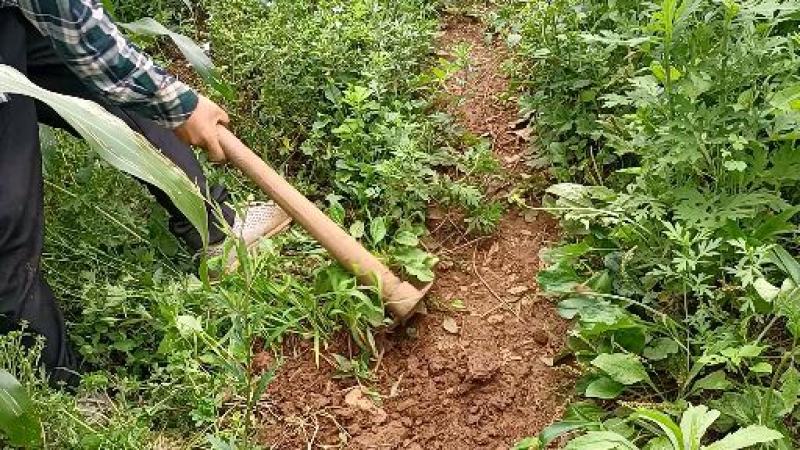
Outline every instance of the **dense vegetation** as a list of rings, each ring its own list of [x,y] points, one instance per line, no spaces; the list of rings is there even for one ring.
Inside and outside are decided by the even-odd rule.
[[[519,103],[536,132],[533,163],[546,162],[559,183],[547,189],[547,207],[561,218],[568,242],[543,256],[552,264],[538,276],[542,287],[559,298],[559,313],[575,322],[568,346],[585,372],[576,389],[586,400],[572,406],[563,422],[519,446],[533,447],[567,431],[588,432],[567,445],[575,449],[621,448],[698,449],[703,433],[720,437],[743,426],[750,429],[710,448],[729,448],[769,441],[763,448],[790,449],[800,446],[798,399],[800,380],[797,361],[800,332],[800,265],[797,255],[800,103],[800,5],[795,1],[611,1],[559,0],[548,2],[514,2],[493,16],[514,52],[514,77],[524,93]],[[668,416],[678,417],[685,410],[680,428]],[[779,431],[785,438],[778,440],[766,428]]]
[[[358,373],[369,363],[374,347],[371,330],[387,322],[379,297],[331,262],[323,250],[298,228],[270,242],[235,272],[212,285],[197,277],[197,263],[167,230],[166,216],[136,182],[110,169],[80,142],[59,133],[48,137],[44,152],[48,188],[45,270],[66,311],[71,336],[88,372],[76,397],[48,389],[35,365],[36,351],[23,352],[18,334],[0,338],[1,364],[31,390],[35,412],[43,419],[46,443],[52,448],[150,448],[154,445],[226,449],[255,447],[252,412],[275,370],[251,371],[254,351],[274,349],[280,361],[280,344],[292,335],[311,340],[320,353],[336,332],[347,331],[363,354],[352,362],[342,359],[343,370]],[[168,39],[135,35],[136,41],[231,110],[235,131],[363,242],[409,276],[428,281],[435,258],[419,247],[419,237],[425,233],[426,207],[432,199],[464,210],[464,229],[491,229],[500,211],[471,183],[495,168],[487,147],[470,148],[445,116],[432,113],[429,107],[440,84],[455,67],[431,59],[434,34],[438,26],[436,5],[420,0],[296,1],[104,2],[120,22],[150,16],[208,46],[216,65],[217,85],[207,86],[182,65]],[[236,172],[208,166],[209,176],[228,185],[236,202],[251,198],[255,192]]]
[[[560,218],[565,242],[541,255],[550,266],[539,273],[538,284],[556,300],[560,315],[575,322],[560,364],[575,360],[583,373],[564,419],[516,446],[530,450],[560,443],[571,449],[723,450],[750,447],[784,450],[800,447],[800,369],[797,361],[800,332],[800,262],[797,257],[800,167],[800,3],[796,0],[608,0],[494,1],[485,20],[510,47],[509,71],[518,92],[521,116],[533,130],[529,170],[552,177],[542,206]],[[73,137],[47,133],[43,150],[47,189],[46,272],[66,311],[72,338],[88,372],[76,395],[48,388],[36,363],[37,349],[23,350],[19,334],[0,337],[0,364],[25,385],[49,448],[257,448],[253,411],[280,362],[280,346],[291,336],[311,341],[319,353],[336,333],[347,333],[361,353],[353,361],[336,357],[345,375],[366,376],[374,349],[372,330],[388,322],[377,295],[340,269],[314,241],[297,228],[265,244],[235,272],[212,284],[198,274],[206,269],[168,233],[165,214],[135,181],[114,171]],[[436,258],[421,249],[428,203],[436,202],[462,210],[464,231],[489,231],[497,224],[502,208],[481,194],[482,179],[498,169],[489,148],[460,133],[447,116],[431,108],[459,62],[431,58],[442,5],[471,12],[475,2],[408,0],[187,0],[103,1],[119,21],[129,22],[149,16],[205,45],[217,66],[213,83],[206,83],[186,68],[175,48],[164,38],[136,35],[136,42],[230,109],[235,131],[360,240],[408,276],[427,281]],[[207,166],[210,179],[228,184],[237,203],[255,197],[256,191],[231,170]],[[262,372],[253,370],[254,351],[274,351],[276,365]],[[528,185],[514,188],[513,204],[523,204],[521,192],[541,196]],[[0,371],[0,389],[11,383]]]

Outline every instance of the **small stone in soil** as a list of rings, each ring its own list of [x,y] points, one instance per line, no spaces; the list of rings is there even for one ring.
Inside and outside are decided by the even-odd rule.
[[[518,295],[527,292],[529,289],[529,287],[522,285],[520,286],[513,287],[508,289],[507,292],[512,295]]]
[[[491,352],[481,353],[470,353],[467,359],[467,368],[469,377],[472,381],[483,382],[488,380],[500,369],[501,363],[497,352]]]
[[[458,334],[459,332],[459,327],[455,320],[451,317],[445,317],[443,321],[442,326],[446,331],[452,334]]]
[[[500,323],[504,321],[504,318],[502,314],[494,314],[496,315],[492,315],[487,318],[487,322],[494,325]]]
[[[532,332],[532,337],[537,343],[541,345],[545,345],[549,343],[550,337],[549,333],[543,329],[534,329]]]

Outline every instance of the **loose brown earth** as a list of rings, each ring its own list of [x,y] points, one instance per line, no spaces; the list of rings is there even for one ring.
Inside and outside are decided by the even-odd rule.
[[[556,222],[543,216],[524,218],[518,210],[510,210],[493,236],[474,241],[450,230],[448,214],[432,214],[431,229],[437,230],[428,245],[442,260],[437,275],[437,282],[428,297],[429,313],[414,320],[407,328],[387,333],[379,338],[380,356],[376,367],[377,381],[362,389],[354,381],[333,379],[334,369],[326,357],[317,369],[313,350],[308,344],[296,343],[269,389],[262,410],[261,440],[276,448],[431,449],[469,448],[506,449],[522,438],[534,434],[559,417],[571,391],[572,376],[568,369],[551,367],[553,355],[561,349],[568,324],[559,319],[550,302],[538,294],[534,276],[540,268],[539,251],[557,238]],[[464,42],[472,46],[469,69],[450,84],[449,92],[462,99],[448,108],[466,130],[491,140],[496,155],[513,179],[526,146],[524,135],[511,129],[517,117],[514,101],[503,101],[509,85],[499,69],[504,58],[501,44],[484,42],[484,25],[466,18],[450,18],[444,25],[440,45],[441,52],[449,52],[454,46]]]

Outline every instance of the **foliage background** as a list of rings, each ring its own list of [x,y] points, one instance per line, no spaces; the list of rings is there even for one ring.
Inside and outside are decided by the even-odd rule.
[[[167,230],[167,217],[136,182],[110,169],[81,143],[65,134],[46,132],[43,152],[47,186],[45,271],[65,310],[71,335],[87,373],[76,396],[49,389],[36,368],[37,351],[23,352],[18,336],[1,337],[3,365],[29,388],[51,448],[83,448],[254,448],[252,411],[274,372],[252,373],[253,352],[273,348],[279,362],[281,344],[291,335],[311,340],[324,353],[327,341],[337,333],[348,333],[362,353],[352,364],[354,376],[362,376],[374,350],[372,330],[387,322],[379,298],[341,269],[299,228],[262,245],[257,256],[248,256],[235,245],[228,247],[244,262],[238,271],[210,285],[197,276],[198,263]],[[421,0],[295,1],[236,0],[232,2],[151,0],[146,2],[104,1],[119,22],[130,22],[148,15],[208,48],[221,83],[233,89],[233,96],[206,87],[183,62],[167,39],[137,34],[133,39],[173,70],[226,106],[232,115],[235,131],[355,236],[410,278],[430,279],[435,258],[420,248],[418,239],[425,234],[426,207],[431,199],[465,210],[465,228],[490,229],[498,218],[484,213],[488,205],[476,184],[493,169],[487,147],[462,152],[467,146],[448,118],[429,112],[435,78],[430,75],[432,43],[437,27],[437,4]],[[255,190],[233,171],[208,165],[208,177],[229,187],[237,204],[256,197]],[[212,269],[221,259],[208,262]]]
[[[494,15],[494,24],[514,50],[513,76],[524,93],[520,100],[523,115],[530,118],[537,135],[530,160],[537,165],[545,163],[558,183],[547,190],[547,207],[561,218],[568,242],[543,256],[553,265],[539,276],[540,285],[558,298],[561,315],[577,322],[570,338],[570,349],[585,372],[577,392],[595,402],[575,404],[565,423],[543,432],[541,443],[569,430],[591,431],[568,448],[596,448],[601,432],[613,432],[648,448],[662,448],[664,437],[648,428],[639,407],[647,406],[676,416],[690,404],[708,404],[723,414],[711,431],[718,436],[738,426],[763,425],[780,431],[787,437],[764,448],[797,448],[798,371],[796,365],[798,326],[797,268],[798,154],[798,3],[794,1],[607,1],[557,0],[550,2],[512,2]],[[592,405],[621,407],[608,414]]]

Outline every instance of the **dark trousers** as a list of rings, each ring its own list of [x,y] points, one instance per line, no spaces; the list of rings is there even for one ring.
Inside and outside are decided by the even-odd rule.
[[[64,320],[53,295],[40,271],[40,258],[43,240],[43,183],[38,131],[38,122],[75,132],[71,127],[48,107],[25,96],[9,95],[9,102],[0,103],[0,334],[19,328],[22,322],[27,322],[27,330],[46,338],[42,359],[53,380],[74,383],[76,363],[67,340]],[[146,138],[197,183],[203,192],[210,192],[212,203],[221,204],[226,221],[232,223],[233,211],[223,204],[228,195],[223,187],[208,187],[200,165],[190,148],[177,139],[172,131],[160,127],[156,123],[106,103],[78,79],[59,59],[50,48],[49,41],[40,34],[13,8],[0,8],[0,63],[9,65],[26,74],[34,83],[49,90],[98,102]],[[170,215],[170,229],[193,250],[200,250],[201,237],[164,193],[148,185],[150,191]],[[209,206],[210,242],[219,242],[225,237],[214,219],[213,208]]]

